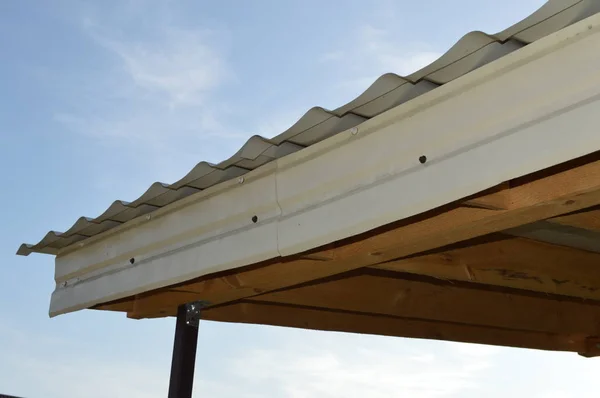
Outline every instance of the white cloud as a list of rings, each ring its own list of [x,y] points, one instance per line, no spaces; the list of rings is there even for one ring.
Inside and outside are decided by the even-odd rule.
[[[409,75],[434,61],[441,56],[444,52],[433,48],[429,44],[417,41],[405,36],[396,18],[391,17],[397,14],[397,5],[387,1],[377,3],[379,7],[373,7],[371,15],[365,17],[365,23],[352,31],[350,38],[338,40],[340,44],[320,56],[319,61],[335,69],[338,79],[334,80],[332,89],[339,93],[340,105],[352,99],[364,91],[380,76],[387,73],[393,73],[403,76]]]
[[[479,358],[484,358],[492,356],[498,353],[501,349],[500,347],[487,345],[477,344],[457,344],[452,344],[452,349],[455,350],[456,354],[462,357]]]
[[[290,338],[286,344],[268,348],[253,348],[231,360],[233,380],[238,379],[250,390],[262,392],[263,396],[281,396],[297,398],[312,397],[387,397],[401,395],[422,398],[431,398],[456,396],[460,393],[478,388],[477,379],[480,373],[491,365],[490,360],[496,353],[489,351],[483,355],[453,356],[453,344],[435,342],[408,344],[410,340],[359,336],[343,334],[311,334],[305,331],[305,340]]]
[[[441,56],[441,52],[432,51],[425,44],[406,43],[406,39],[394,41],[392,32],[383,28],[377,28],[370,24],[365,24],[359,31],[359,42],[365,57],[372,61],[374,69],[383,70],[401,75],[408,75],[429,64]]]
[[[306,102],[305,108],[279,106],[276,112],[269,112],[267,117],[259,122],[257,131],[269,136],[279,134],[292,125],[312,106],[322,106],[332,109],[347,103],[363,92],[382,75],[390,72],[400,75],[408,75],[431,63],[441,56],[442,52],[435,50],[428,44],[410,41],[399,33],[397,4],[384,0],[371,7],[371,15],[365,15],[365,23],[336,40],[331,38],[331,49],[321,54],[308,55],[308,58],[316,59],[320,72],[328,68],[329,74],[327,84],[319,86],[319,91],[310,96],[313,100]]]
[[[259,120],[257,126],[256,130],[260,132],[260,134],[266,137],[272,137],[285,131],[298,121],[308,109],[298,109],[294,111],[281,111],[274,114],[270,114],[269,117]]]
[[[198,347],[194,396],[221,398],[313,398],[371,398],[405,396],[418,398],[499,397],[509,396],[543,398],[592,397],[594,379],[600,369],[598,360],[582,358],[573,353],[557,353],[446,342],[315,331],[252,325],[241,325],[206,322],[202,326]],[[167,333],[140,337],[139,332],[144,329],[138,325],[136,332],[129,329],[115,332],[121,337],[114,344],[127,346],[128,339],[147,339],[146,343],[160,342],[161,350],[138,343],[123,351],[108,345],[109,339],[102,339],[105,350],[98,350],[98,341],[80,335],[76,328],[66,331],[63,336],[51,336],[43,329],[23,331],[3,318],[0,328],[0,339],[3,343],[0,358],[0,385],[4,393],[55,398],[122,396],[133,397],[164,397],[168,387],[172,322],[166,329]],[[144,327],[156,330],[156,321],[147,321]],[[224,339],[216,346],[210,343],[219,337]]]
[[[95,41],[119,57],[123,64],[125,70],[135,85],[142,89],[165,96],[171,106],[184,105],[201,105],[208,94],[232,77],[232,71],[220,52],[210,43],[211,37],[219,33],[208,30],[184,30],[171,25],[158,26],[160,34],[152,40],[134,40],[111,37],[110,30],[87,22],[88,31]]]
[[[338,87],[356,95],[367,89],[378,77],[386,73],[393,73],[403,76],[409,75],[434,61],[441,56],[442,52],[432,51],[426,44],[407,43],[405,39],[396,38],[392,28],[377,28],[370,24],[366,24],[359,29],[354,52],[350,55],[353,60],[356,70],[353,77],[341,82]]]
[[[85,84],[78,84],[81,79],[69,77],[63,90],[69,93],[70,103],[64,104],[54,112],[54,121],[64,127],[66,131],[82,137],[90,154],[90,164],[96,168],[89,181],[95,188],[132,199],[138,196],[154,181],[173,182],[180,178],[201,160],[218,162],[233,154],[250,133],[232,127],[227,121],[231,113],[227,100],[220,99],[221,90],[234,82],[236,78],[227,53],[228,31],[209,29],[199,25],[183,29],[170,5],[163,3],[158,11],[144,2],[130,1],[119,4],[116,9],[88,11],[82,19],[82,31],[89,40],[91,50],[103,61],[99,67],[86,69]]]
[[[334,61],[342,59],[345,55],[343,51],[339,50],[333,50],[322,55],[319,59],[320,62],[327,62]]]
[[[70,341],[54,336],[49,336],[43,331],[20,329],[6,319],[2,319],[2,328],[0,328],[0,339],[2,346],[0,357],[0,394],[9,392],[23,396],[43,396],[49,398],[72,398],[79,397],[100,398],[109,396],[138,398],[147,397],[162,397],[166,395],[167,385],[168,366],[155,366],[161,362],[151,364],[137,361],[131,355],[128,359],[121,353],[107,349],[91,354],[89,344],[84,344],[80,341]]]

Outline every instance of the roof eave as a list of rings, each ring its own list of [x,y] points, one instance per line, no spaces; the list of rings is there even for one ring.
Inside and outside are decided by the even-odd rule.
[[[406,103],[312,146],[271,162],[237,179],[217,185],[60,251],[56,259],[56,289],[52,296],[50,316],[73,311],[217,272],[281,256],[287,256],[359,234],[389,223],[415,215],[489,188],[502,182],[594,152],[599,149],[597,130],[600,120],[598,109],[600,54],[588,49],[600,47],[600,16],[596,15],[545,38]]]

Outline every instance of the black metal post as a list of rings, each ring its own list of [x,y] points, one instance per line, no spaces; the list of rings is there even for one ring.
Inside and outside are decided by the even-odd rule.
[[[198,327],[193,322],[189,322],[188,308],[185,304],[178,307],[173,351],[171,372],[168,398],[191,398],[192,394],[196,352],[198,335]]]

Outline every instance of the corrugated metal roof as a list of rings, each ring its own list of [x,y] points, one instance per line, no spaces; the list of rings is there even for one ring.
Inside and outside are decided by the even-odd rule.
[[[132,202],[114,201],[106,211],[96,218],[81,217],[66,232],[51,231],[36,245],[23,244],[16,253],[20,255],[28,255],[33,252],[55,254],[62,248],[108,230],[128,221],[224,181],[238,177],[271,161],[302,149],[355,126],[390,109],[462,76],[484,65],[554,32],[599,12],[600,0],[551,0],[528,17],[499,33],[492,35],[477,31],[466,34],[457,43],[438,59],[415,73],[404,77],[391,73],[381,76],[366,90],[355,99],[334,110],[327,110],[316,106],[307,112],[289,129],[270,139],[254,135],[234,155],[218,164],[201,162],[182,178],[173,184],[153,183],[143,195]]]

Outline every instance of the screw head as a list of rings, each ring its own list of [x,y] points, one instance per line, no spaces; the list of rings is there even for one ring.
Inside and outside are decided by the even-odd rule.
[[[240,184],[244,183],[245,179],[243,176],[238,178],[238,183]]]
[[[150,220],[151,219],[151,215],[149,214],[147,215],[146,216],[146,220]]]
[[[424,155],[423,155],[419,157],[419,161],[422,165],[423,164],[427,162],[427,157]]]
[[[352,135],[356,135],[358,132],[358,128],[356,127],[354,127],[350,129],[350,131]]]

